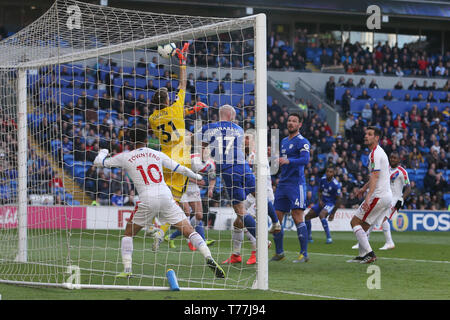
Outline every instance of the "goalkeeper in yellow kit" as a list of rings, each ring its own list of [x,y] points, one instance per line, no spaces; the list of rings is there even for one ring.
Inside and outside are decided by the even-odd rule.
[[[186,167],[190,168],[191,163],[190,152],[190,146],[186,146],[185,141],[185,114],[191,114],[192,110],[184,108],[185,102],[185,95],[187,80],[186,63],[189,43],[185,43],[181,50],[177,48],[175,53],[179,59],[180,65],[178,93],[175,101],[171,103],[167,89],[163,87],[157,90],[152,98],[151,102],[155,109],[149,118],[149,124],[159,141],[161,146],[161,151],[175,161]],[[190,180],[179,173],[173,172],[164,168],[164,179],[171,191],[174,199],[179,203],[184,192]],[[165,235],[169,227],[167,224],[161,227]],[[194,110],[198,111],[202,106],[195,106]]]

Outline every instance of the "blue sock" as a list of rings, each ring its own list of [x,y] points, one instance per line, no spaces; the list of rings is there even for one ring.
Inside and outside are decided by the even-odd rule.
[[[322,221],[321,222],[323,227],[326,234],[327,239],[330,238],[331,238],[330,232],[327,220],[328,219],[324,218],[320,220]]]
[[[301,222],[296,225],[298,237],[300,245],[300,253],[304,255],[306,258],[307,254],[308,239],[307,228],[305,222]]]
[[[275,210],[271,201],[268,201],[268,214],[271,219],[272,223],[277,223],[279,221],[277,216]]]
[[[244,225],[251,234],[256,238],[256,222],[252,216],[248,214],[247,213],[244,217]]]
[[[282,254],[284,251],[283,247],[284,229],[282,225],[281,231],[273,234],[273,238],[275,243],[275,250],[276,254]]]
[[[169,238],[171,240],[172,240],[181,235],[181,231],[179,231],[178,229],[172,233]]]
[[[196,232],[200,234],[201,238],[202,237],[204,241],[205,239],[205,235],[203,226],[203,222],[202,220],[198,221],[195,216],[193,216],[190,221],[192,226],[193,226]]]
[[[305,222],[307,229],[308,239],[312,239],[312,234],[311,230],[312,230],[311,224],[311,220],[305,220]]]

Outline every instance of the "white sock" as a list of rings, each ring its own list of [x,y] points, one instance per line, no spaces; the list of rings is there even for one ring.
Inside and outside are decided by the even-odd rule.
[[[371,225],[367,231],[366,232],[367,237],[368,241],[370,239],[370,235],[373,230],[375,226],[376,225]]]
[[[382,227],[386,240],[386,243],[391,244],[393,244],[393,242],[390,229],[390,225],[388,221],[389,220],[387,220],[383,222]]]
[[[122,260],[124,267],[124,272],[131,272],[132,268],[132,262],[133,242],[133,238],[131,237],[126,236],[122,238],[121,246]]]
[[[256,239],[245,227],[244,231],[245,235],[250,242],[251,242],[253,252],[254,251],[256,251]]]
[[[241,248],[244,237],[244,229],[242,228],[233,227],[232,235],[233,249],[233,254],[240,255]]]
[[[196,249],[206,258],[211,257],[211,253],[206,243],[203,239],[197,232],[194,232],[189,235],[189,240]]]
[[[366,232],[364,232],[363,228],[359,225],[358,225],[353,228],[353,231],[357,239],[358,239],[360,256],[363,256],[372,251],[373,251],[368,240]]]

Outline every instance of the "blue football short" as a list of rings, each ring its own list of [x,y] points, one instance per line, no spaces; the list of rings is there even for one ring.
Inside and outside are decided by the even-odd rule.
[[[302,184],[300,185],[278,185],[275,192],[275,199],[274,204],[275,210],[287,213],[294,209],[299,209],[306,210],[306,185]]]

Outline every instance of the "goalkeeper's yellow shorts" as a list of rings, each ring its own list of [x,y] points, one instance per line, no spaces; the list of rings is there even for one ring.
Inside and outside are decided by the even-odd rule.
[[[171,191],[172,194],[175,201],[180,202],[181,198],[185,191],[189,182],[189,181],[188,177],[178,173],[174,173],[171,171],[165,171],[164,174],[165,181]]]

